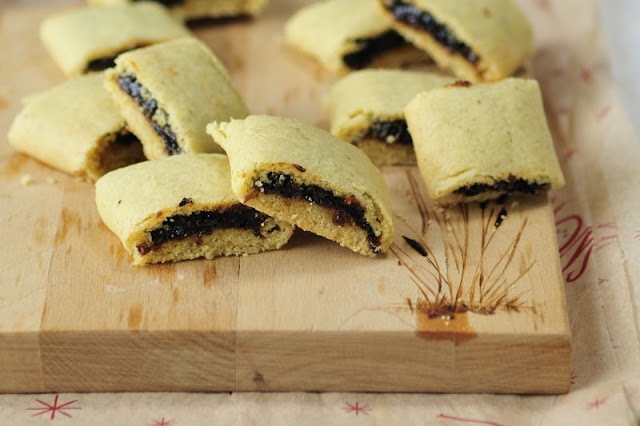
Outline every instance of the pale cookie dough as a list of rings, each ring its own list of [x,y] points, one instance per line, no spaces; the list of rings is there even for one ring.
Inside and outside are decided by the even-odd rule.
[[[49,16],[41,25],[41,38],[45,46],[66,76],[76,76],[83,73],[103,70],[114,65],[113,61],[116,56],[123,52],[167,40],[188,36],[190,32],[161,5],[146,2],[100,7],[83,7]]]
[[[383,14],[391,25],[406,38],[427,52],[441,68],[453,71],[460,78],[471,81],[496,81],[512,75],[533,53],[533,35],[531,27],[525,16],[513,0],[376,0]]]
[[[14,148],[47,164],[70,174],[94,180],[111,170],[144,160],[141,143],[125,129],[125,123],[115,107],[109,93],[104,88],[102,74],[92,74],[67,81],[40,94],[31,96],[10,127],[8,138]]]
[[[287,22],[285,28],[285,37],[288,44],[314,58],[330,71],[336,72],[367,67],[377,56],[396,56],[386,58],[391,66],[397,65],[405,61],[410,62],[419,58],[425,59],[425,55],[412,47],[397,33],[391,29],[391,25],[382,17],[376,7],[375,0],[328,0],[314,2],[297,11]]]
[[[167,6],[173,15],[182,20],[190,20],[208,18],[217,18],[239,16],[254,16],[259,14],[267,4],[267,0],[149,0]],[[88,0],[89,4],[99,5],[129,3],[134,3],[138,0]]]
[[[529,194],[564,186],[564,179],[554,149],[553,142],[545,115],[539,86],[536,80],[510,78],[499,82],[473,85],[461,82],[446,87],[425,92],[416,96],[407,106],[405,112],[409,130],[413,138],[419,168],[425,182],[429,196],[438,203],[447,205],[462,202],[490,200],[508,193]]]
[[[415,156],[411,139],[404,116],[404,108],[415,95],[426,90],[440,87],[452,83],[455,79],[437,74],[396,70],[372,70],[355,71],[340,80],[333,86],[324,101],[324,106],[329,115],[331,123],[330,129],[332,134],[359,147],[377,164],[385,165],[398,164],[416,164]]]
[[[242,120],[234,120],[224,123],[213,123],[206,127],[212,138],[225,149],[230,160],[233,190],[242,202],[276,218],[295,224],[301,228],[337,242],[359,253],[370,256],[387,251],[393,240],[393,226],[388,188],[381,173],[365,154],[354,146],[334,137],[325,131],[292,119],[254,115]]]
[[[209,259],[219,256],[251,254],[279,248],[288,241],[294,230],[294,226],[268,216],[240,203],[232,191],[229,167],[227,157],[221,154],[189,154],[140,163],[109,173],[96,182],[96,204],[101,217],[108,228],[116,234],[137,265],[192,259],[203,257]]]
[[[249,112],[245,103],[233,85],[226,70],[218,58],[201,42],[191,37],[155,45],[123,54],[116,59],[116,68],[106,71],[106,84],[130,129],[141,140],[146,157],[152,160],[175,154],[192,153],[222,152],[219,146],[212,141],[205,131],[207,123],[245,117]]]

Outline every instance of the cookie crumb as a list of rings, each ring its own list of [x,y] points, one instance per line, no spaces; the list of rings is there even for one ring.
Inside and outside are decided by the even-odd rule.
[[[46,180],[47,183],[52,184],[56,184],[58,180],[53,177],[47,177]]]
[[[23,186],[28,186],[34,183],[34,181],[31,175],[27,174],[26,174],[21,177],[20,182]]]
[[[184,280],[185,276],[181,274],[180,273],[177,277],[178,280],[180,281]]]

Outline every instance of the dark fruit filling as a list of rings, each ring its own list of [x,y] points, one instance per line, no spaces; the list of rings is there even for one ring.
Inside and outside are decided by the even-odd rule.
[[[412,139],[407,127],[407,124],[405,120],[395,120],[388,122],[374,122],[365,136],[381,140],[386,142],[389,137],[393,138],[393,143],[412,144]]]
[[[266,181],[259,181],[254,183],[254,187],[261,192],[266,193],[273,193],[286,198],[297,198],[306,200],[332,210],[333,212],[333,222],[338,226],[351,225],[358,226],[366,232],[369,245],[374,253],[380,252],[380,239],[375,233],[373,229],[365,217],[365,209],[354,196],[342,197],[335,196],[332,192],[315,185],[297,184],[291,176],[274,172],[267,172]]]
[[[110,57],[103,57],[91,60],[87,65],[84,72],[86,73],[91,72],[95,72],[104,70],[115,66],[115,55]]]
[[[349,67],[353,69],[360,69],[366,67],[378,55],[384,52],[405,44],[407,43],[399,34],[392,30],[390,30],[376,37],[359,39],[354,40],[358,45],[358,50],[343,56],[343,62]]]
[[[414,5],[401,0],[384,0],[384,7],[392,14],[395,19],[412,27],[429,33],[437,42],[445,47],[450,52],[459,54],[473,64],[476,64],[480,59],[478,55],[466,44],[458,40],[447,26],[439,22],[429,13],[420,9]]]
[[[456,193],[471,197],[487,191],[493,191],[513,193],[533,194],[550,188],[550,184],[546,183],[542,184],[529,182],[524,179],[509,175],[508,180],[498,181],[491,185],[487,184],[475,184],[459,188],[454,191]]]
[[[144,255],[151,251],[158,250],[165,242],[182,239],[194,235],[202,236],[210,234],[216,229],[226,229],[231,228],[252,230],[257,237],[262,237],[261,228],[270,217],[245,206],[234,206],[223,211],[202,211],[193,213],[189,215],[176,215],[166,218],[160,227],[150,232],[151,238],[151,243],[138,245],[137,249],[140,254]]]
[[[124,147],[124,146],[128,146],[135,143],[141,143],[138,139],[134,134],[130,133],[126,132],[128,133],[124,133],[118,134],[112,143],[116,145]]]
[[[161,126],[152,118],[159,109],[156,100],[152,99],[146,99],[142,96],[143,86],[138,82],[134,76],[128,75],[122,75],[118,77],[118,83],[122,90],[136,101],[143,111],[146,118],[152,125],[154,129],[163,141],[168,154],[170,155],[182,153],[182,148],[178,145],[177,136],[173,133],[169,124]]]
[[[90,61],[87,65],[85,69],[84,73],[101,71],[115,66],[115,60],[117,56],[123,53],[142,47],[146,46],[146,43],[142,43],[135,46],[128,48],[116,53],[112,56],[107,56],[94,59]]]

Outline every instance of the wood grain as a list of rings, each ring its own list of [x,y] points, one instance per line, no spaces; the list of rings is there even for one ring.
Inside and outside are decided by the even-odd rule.
[[[415,167],[386,167],[383,172],[391,190],[397,234],[390,253],[375,259],[362,257],[322,238],[298,230],[283,250],[245,257],[195,261],[135,268],[115,236],[101,222],[94,205],[94,188],[13,151],[6,142],[6,132],[24,97],[64,80],[36,37],[38,25],[51,9],[13,9],[2,14],[1,53],[16,60],[1,64],[0,111],[0,226],[5,244],[0,245],[0,392],[85,391],[182,391],[254,390],[401,391],[526,393],[565,393],[569,388],[571,351],[570,337],[552,213],[546,196],[442,210],[432,207]],[[274,1],[259,20],[228,22],[194,28],[230,68],[232,76],[253,111],[297,118],[326,128],[328,123],[321,107],[321,98],[335,78],[308,58],[283,46],[281,30],[285,18],[304,1]],[[424,246],[427,257],[412,248],[403,236]],[[23,175],[30,175],[35,183],[24,187],[20,182]],[[496,228],[502,208],[508,214]]]

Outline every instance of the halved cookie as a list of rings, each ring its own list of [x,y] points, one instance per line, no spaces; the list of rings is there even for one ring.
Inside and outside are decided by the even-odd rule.
[[[96,184],[96,203],[103,222],[118,236],[125,248],[132,256],[135,264],[144,264],[184,260],[204,257],[209,259],[219,256],[251,254],[279,248],[287,242],[292,235],[294,227],[240,203],[231,190],[231,179],[227,157],[220,154],[191,154],[145,162],[117,170],[102,177]]]
[[[453,71],[460,78],[471,81],[496,81],[512,75],[533,54],[533,35],[531,27],[525,16],[513,0],[376,0],[382,12],[392,27],[417,46],[426,51],[441,68]]]
[[[48,17],[41,26],[41,39],[56,62],[67,76],[74,76],[93,71],[100,71],[113,66],[115,57],[122,52],[168,40],[187,36],[191,33],[162,6],[148,2],[137,2],[132,4],[125,4],[101,7],[85,7],[59,13]]]
[[[217,18],[249,15],[254,16],[260,13],[267,3],[267,0],[149,0],[163,5],[169,8],[173,15],[180,19],[185,20],[208,18]],[[139,0],[88,0],[88,4],[94,4],[98,5],[128,3],[136,2]]]
[[[366,67],[379,56],[392,52],[396,59],[387,58],[390,62],[399,64],[403,61],[419,58],[427,58],[424,54],[411,46],[397,33],[391,29],[391,24],[381,17],[374,0],[328,0],[314,2],[297,11],[286,23],[285,36],[288,44],[313,57],[329,70],[335,72]]]
[[[40,94],[30,97],[22,111],[18,114],[10,128],[8,138],[14,148],[47,164],[70,174],[94,180],[111,170],[144,160],[141,144],[137,138],[126,130],[124,120],[117,111],[109,93],[104,88],[102,74],[92,74],[67,81]]]
[[[447,205],[462,202],[490,200],[508,193],[529,194],[563,186],[564,180],[555,152],[552,139],[545,115],[539,86],[536,80],[511,78],[499,82],[473,85],[469,83],[459,83],[419,94],[407,106],[405,112],[409,130],[413,138],[419,168],[425,182],[430,197],[438,203]]]
[[[141,141],[147,158],[153,160],[176,154],[218,152],[223,151],[210,139],[205,130],[207,123],[245,117],[250,112],[231,81],[227,71],[217,57],[201,42],[193,38],[184,38],[140,49],[120,55],[116,61],[116,67],[106,72],[106,85],[131,130]]]
[[[354,146],[334,137],[325,131],[292,119],[258,115],[223,123],[213,123],[206,127],[212,138],[225,149],[230,160],[233,190],[242,202],[265,213],[337,242],[359,253],[372,256],[387,250],[393,240],[393,227],[388,189],[381,173],[365,154]]]
[[[446,77],[438,74],[397,70],[377,70],[372,69],[353,72],[336,83],[331,89],[324,101],[324,106],[330,117],[332,134],[359,147],[377,164],[416,164],[411,137],[408,131],[404,115],[404,108],[415,95],[426,90],[441,87],[454,81],[452,77]]]

